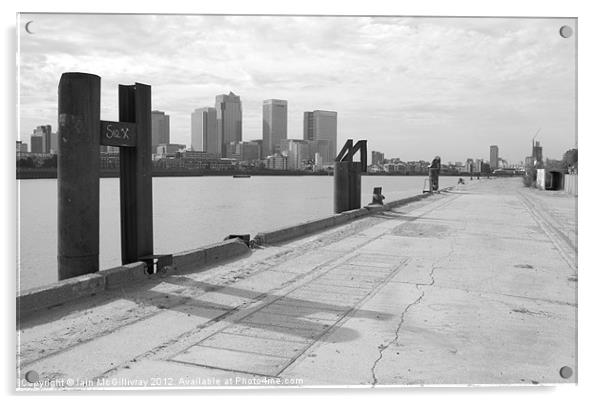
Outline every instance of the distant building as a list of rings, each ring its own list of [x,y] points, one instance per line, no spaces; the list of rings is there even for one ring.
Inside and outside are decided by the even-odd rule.
[[[287,139],[287,100],[270,99],[263,101],[263,141],[262,146],[264,155],[270,155],[280,151],[281,141]]]
[[[337,112],[331,111],[316,110],[309,112],[304,112],[304,140],[325,140],[329,141],[329,151],[323,158],[325,163],[333,163],[337,153]]]
[[[384,162],[384,153],[383,153],[376,151],[372,151],[372,165],[378,164],[376,165],[382,165]]]
[[[492,170],[498,169],[499,167],[498,161],[499,157],[499,149],[497,145],[491,145],[490,148],[490,166]]]
[[[315,154],[319,154],[322,160],[322,164],[324,164],[325,155],[327,157],[331,149],[331,142],[328,140],[312,140],[308,141],[309,149],[309,156],[314,156],[314,162],[315,160]]]
[[[370,173],[380,173],[384,171],[384,169],[383,165],[373,164],[372,164],[367,167],[367,171]]]
[[[534,160],[533,156],[526,156],[525,159],[524,167],[525,169],[532,168],[534,165]]]
[[[157,157],[162,158],[171,157],[175,157],[177,153],[185,150],[187,145],[179,144],[159,144],[156,148],[156,153]]]
[[[282,154],[287,156],[287,169],[292,170],[299,170],[304,168],[307,161],[311,159],[309,142],[299,139],[286,139],[281,141],[280,149]]]
[[[387,163],[383,165],[383,167],[384,171],[388,173],[406,174],[408,170],[407,169],[406,165],[402,163]]]
[[[471,158],[470,158],[466,160],[465,168],[465,172],[470,173],[474,172],[475,171],[475,167],[474,160]]]
[[[492,172],[491,168],[489,163],[483,162],[482,161],[481,168],[480,172],[488,175],[488,174]]]
[[[42,153],[47,154],[51,152],[51,125],[42,125],[37,127],[33,131],[30,142],[31,144],[31,153]]]
[[[220,158],[217,154],[205,152],[206,151],[183,150],[185,151],[177,152],[179,153],[177,155],[181,158],[195,160],[216,160]]]
[[[261,159],[261,145],[256,142],[253,141],[249,142],[239,142],[239,146],[240,150],[239,152],[241,161],[257,161]]]
[[[236,147],[242,142],[235,141],[231,141],[225,145],[226,150],[225,157],[231,159],[240,160],[240,147]]]
[[[259,159],[264,159],[265,155],[263,153],[263,139],[255,139],[250,141],[253,143],[255,143],[259,145],[260,156]]]
[[[28,144],[21,141],[16,141],[16,152],[19,153],[27,153],[28,151]]]
[[[53,154],[58,154],[58,135],[56,132],[52,132],[50,136],[50,153]]]
[[[319,171],[323,169],[323,160],[322,156],[318,153],[315,153],[314,156],[314,166],[313,170],[315,171]]]
[[[240,97],[231,92],[227,95],[224,94],[216,96],[216,103],[215,105],[217,121],[217,128],[218,138],[220,142],[220,152],[222,157],[226,156],[227,149],[226,146],[231,142],[237,142],[242,141],[242,109]]]
[[[543,155],[542,146],[541,146],[539,141],[537,141],[533,143],[532,147],[532,151],[533,165],[537,168],[542,168],[544,164],[543,159]]]
[[[287,168],[287,157],[279,153],[275,154],[267,157],[265,161],[265,167],[269,169],[280,170],[286,170]]]
[[[32,153],[45,153],[44,150],[43,136],[40,135],[32,134],[30,138],[31,152]]]
[[[159,144],[170,144],[170,116],[165,114],[164,112],[155,110],[156,111],[151,111],[151,146],[154,151],[156,148]]]
[[[191,148],[195,151],[203,151],[217,154],[221,154],[221,140],[218,136],[217,115],[216,108],[210,107],[206,107],[195,109],[191,116]]]
[[[261,146],[257,142],[251,141],[241,141],[237,142],[231,142],[226,145],[226,152],[227,158],[234,159],[234,160],[250,162],[251,161],[257,161],[261,160]]]

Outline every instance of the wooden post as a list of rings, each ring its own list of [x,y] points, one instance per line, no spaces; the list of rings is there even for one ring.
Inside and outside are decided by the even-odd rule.
[[[152,186],[151,113],[151,87],[144,84],[137,83],[133,86],[119,85],[119,122],[135,122],[137,135],[135,148],[120,147],[120,189],[122,264],[134,263],[140,257],[153,254]]]
[[[339,213],[350,210],[361,208],[361,182],[362,162],[342,161],[340,162],[335,162],[334,169],[334,182],[335,186],[334,209],[335,213]]]
[[[58,90],[58,165],[57,176],[58,198],[58,278],[61,280],[84,274],[97,272],[99,268],[99,183],[100,161],[99,157],[100,143],[100,76],[82,73],[64,73],[61,77]]]

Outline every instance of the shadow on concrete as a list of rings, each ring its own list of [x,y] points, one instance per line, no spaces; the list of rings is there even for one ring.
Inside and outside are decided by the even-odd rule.
[[[338,322],[350,315],[369,319],[386,320],[392,318],[389,313],[354,308],[374,289],[369,290],[359,299],[359,303],[345,304],[337,304],[297,298],[239,288],[226,285],[218,285],[191,279],[184,276],[171,276],[159,280],[150,280],[127,289],[115,290],[81,301],[68,303],[64,306],[51,309],[41,317],[31,318],[21,324],[22,330],[59,319],[76,310],[84,317],[87,310],[119,300],[130,300],[141,306],[153,306],[160,309],[142,317],[133,317],[88,339],[74,339],[72,344],[65,343],[55,350],[47,350],[44,354],[20,363],[24,366],[103,335],[109,334],[126,326],[158,314],[163,310],[177,311],[185,314],[208,318],[208,313],[217,310],[222,312],[207,320],[207,325],[220,321],[229,321],[229,317],[255,303],[264,300],[269,302],[235,321],[231,321],[231,325],[242,325],[308,339],[308,330],[316,330],[309,338],[316,341],[336,328],[336,336],[330,341],[337,342],[350,341],[358,338],[359,334],[354,330],[343,327],[335,327]],[[248,318],[273,304],[284,305],[293,309],[285,314],[266,311],[261,314],[268,314],[268,321],[258,322]],[[226,304],[202,298],[204,294],[215,293],[215,301],[222,297],[232,297],[233,304]],[[168,291],[152,290],[166,283],[182,288]],[[334,317],[331,322],[319,317],[322,312]],[[188,290],[196,294],[201,291],[203,295],[193,297],[184,295]],[[285,323],[277,322],[283,316],[287,318]],[[274,320],[269,319],[270,314],[274,315]]]
[[[286,295],[276,295],[228,286],[221,286],[182,277],[171,277],[163,280],[171,284],[181,286],[186,290],[192,289],[201,290],[207,293],[214,292],[224,295],[244,299],[243,303],[233,306],[216,303],[212,301],[195,298],[186,298],[180,306],[197,306],[201,311],[208,308],[221,310],[225,311],[220,317],[236,313],[251,303],[263,300],[269,301],[269,303],[260,307],[234,322],[233,324],[244,322],[248,326],[259,329],[264,329],[301,337],[307,334],[308,329],[322,329],[321,336],[339,321],[353,312],[353,316],[371,319],[387,320],[391,318],[391,314],[370,310],[354,310],[354,304],[342,305],[290,297]],[[265,314],[274,314],[274,322],[260,323],[251,319],[253,315],[275,304],[297,309],[296,312],[278,313],[264,311]],[[181,296],[176,293],[168,293],[149,290],[144,293],[149,296],[149,301],[174,300]],[[337,342],[349,341],[358,338],[357,331],[342,328],[337,330]],[[318,318],[320,313],[326,313],[337,317],[330,324]],[[171,310],[179,310],[184,309],[176,304],[164,308]],[[280,316],[287,318],[286,325],[278,322]],[[328,327],[320,327],[325,324]],[[191,312],[187,309],[186,314]]]

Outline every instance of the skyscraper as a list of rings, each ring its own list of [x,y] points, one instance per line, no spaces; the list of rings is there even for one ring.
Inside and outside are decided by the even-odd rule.
[[[51,139],[52,141],[51,125],[42,125],[36,127],[33,132],[32,136],[38,136],[42,139],[35,139],[35,147],[36,151],[33,151],[34,144],[34,140],[31,141],[32,145],[32,152],[39,153],[51,153]]]
[[[497,145],[491,145],[490,148],[490,166],[491,170],[495,170],[499,168],[498,162],[499,156],[499,150]]]
[[[533,163],[536,168],[542,168],[544,163],[543,162],[543,157],[542,146],[541,146],[539,141],[535,141],[532,146],[532,153]]]
[[[304,112],[304,140],[328,140],[330,143],[330,149],[327,156],[322,156],[325,163],[333,163],[337,153],[337,112],[331,111],[316,110],[309,112]]]
[[[35,133],[31,135],[30,139],[31,149],[31,153],[44,153],[43,142],[43,137],[40,135],[36,135]]]
[[[381,165],[384,164],[384,153],[376,151],[372,151],[372,165],[379,164]]]
[[[156,151],[156,147],[160,144],[170,144],[170,117],[161,111],[151,111],[151,137],[152,149]]]
[[[226,158],[226,146],[231,142],[237,142],[242,141],[242,109],[240,97],[231,92],[227,95],[224,94],[216,96],[216,104],[217,128],[218,138],[220,141],[220,153],[217,154]]]
[[[287,100],[270,99],[263,101],[263,153],[265,156],[280,152],[281,141],[287,139]]]
[[[210,107],[201,108],[195,109],[191,116],[191,146],[193,151],[203,151],[222,156],[221,155],[221,141],[218,136],[217,115],[216,108]]]

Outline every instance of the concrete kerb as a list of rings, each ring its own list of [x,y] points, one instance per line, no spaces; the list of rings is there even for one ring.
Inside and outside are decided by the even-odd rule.
[[[395,207],[401,206],[429,197],[432,193],[425,193],[391,202],[379,206],[372,205],[358,209],[345,212],[324,218],[306,222],[296,225],[278,229],[271,231],[258,233],[253,240],[256,245],[267,245],[282,242],[318,232],[325,229],[345,224],[361,217],[374,214],[383,211],[390,210]],[[447,192],[455,187],[442,188],[440,192]]]
[[[104,291],[127,285],[132,286],[145,281],[169,276],[177,271],[184,271],[194,269],[200,269],[214,265],[220,262],[227,261],[248,253],[250,248],[242,241],[238,239],[232,239],[193,250],[174,254],[172,267],[161,273],[150,275],[146,273],[146,263],[138,262],[64,280],[45,286],[25,290],[16,297],[17,316],[25,316],[38,310],[45,309],[78,299],[95,295]]]
[[[93,273],[79,276],[61,281],[48,285],[27,290],[17,296],[16,303],[17,315],[22,316],[38,310],[52,307],[78,298],[90,296],[105,290],[106,280],[104,276],[98,273]]]

